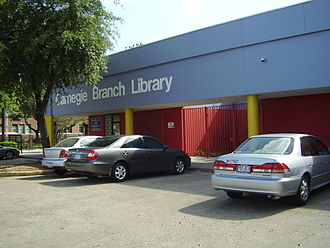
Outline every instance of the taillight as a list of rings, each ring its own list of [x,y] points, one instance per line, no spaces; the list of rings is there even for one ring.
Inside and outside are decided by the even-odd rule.
[[[60,151],[59,158],[68,158],[69,156],[69,151],[64,149]]]
[[[87,156],[86,160],[91,161],[91,160],[95,160],[98,156],[98,153],[96,151],[90,150]]]
[[[259,165],[253,165],[252,168],[252,172],[257,173],[289,173],[290,171],[290,170],[287,165],[286,165],[283,163],[265,163],[267,164]]]
[[[234,171],[236,169],[236,165],[234,164],[228,164],[222,161],[217,161],[217,159],[214,163],[214,170],[219,170]]]

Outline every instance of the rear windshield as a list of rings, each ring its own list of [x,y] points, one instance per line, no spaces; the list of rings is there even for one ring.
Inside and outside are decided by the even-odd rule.
[[[110,137],[103,137],[97,138],[92,142],[86,145],[86,147],[106,147],[112,144],[121,138],[119,137],[114,137],[108,136]]]
[[[68,138],[64,140],[63,140],[54,146],[55,147],[71,147],[75,145],[79,139],[80,138]]]
[[[254,137],[252,138],[251,138],[246,141],[235,150],[235,153],[245,154],[289,154],[292,152],[293,148],[293,139],[288,137]]]

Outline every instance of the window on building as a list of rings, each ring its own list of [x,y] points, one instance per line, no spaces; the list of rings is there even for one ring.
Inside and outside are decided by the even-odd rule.
[[[120,116],[119,114],[115,114],[113,115],[112,116],[112,129],[113,135],[120,135]]]
[[[79,124],[79,133],[85,133],[85,129],[83,124]]]
[[[12,127],[12,131],[18,133],[18,125],[17,124],[13,124]]]
[[[105,118],[105,135],[120,135],[120,115],[118,114],[113,114],[111,115],[106,115]]]
[[[18,133],[23,134],[25,133],[25,125],[23,124],[18,124]]]
[[[25,125],[25,134],[31,134],[32,132],[31,128],[27,125]]]
[[[72,126],[68,127],[66,129],[66,133],[72,133]]]

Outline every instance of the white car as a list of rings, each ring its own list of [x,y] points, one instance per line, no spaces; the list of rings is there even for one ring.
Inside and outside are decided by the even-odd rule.
[[[270,134],[254,136],[248,139],[232,153],[218,157],[214,164],[214,173],[211,178],[213,189],[226,191],[227,195],[232,198],[236,198],[240,197],[245,193],[252,193],[263,194],[275,199],[285,196],[293,196],[293,198],[298,205],[303,205],[307,203],[311,191],[324,185],[330,183],[330,153],[329,148],[314,136],[303,134],[284,134]]]
[[[68,159],[69,149],[74,148],[86,147],[89,143],[93,142],[95,139],[101,137],[99,136],[77,136],[79,137],[75,137],[67,138],[61,141],[53,147],[44,149],[43,154],[42,166],[49,169],[53,168],[54,170],[57,175],[63,175],[68,171],[65,169],[64,162]]]

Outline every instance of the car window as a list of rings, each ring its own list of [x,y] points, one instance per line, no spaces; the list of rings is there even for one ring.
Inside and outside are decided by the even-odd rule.
[[[293,148],[293,139],[288,137],[252,137],[246,141],[235,150],[235,153],[259,154],[289,154],[292,152]]]
[[[81,148],[82,147],[85,147],[92,142],[96,140],[96,138],[95,137],[91,138],[92,137],[88,138],[83,138],[80,143]]]
[[[152,138],[148,137],[144,137],[145,146],[150,149],[164,149],[164,148],[163,144],[156,140]]]
[[[321,141],[314,137],[304,137],[302,138],[301,139],[301,150],[302,156],[311,156],[330,155],[329,150]]]
[[[301,140],[301,155],[304,156],[313,156],[313,149],[311,143],[311,141],[309,137],[302,137]]]
[[[105,137],[101,137],[97,138],[93,141],[90,143],[85,146],[87,147],[105,147],[109,146],[114,143],[118,140],[120,139],[120,137],[114,136],[109,136]]]
[[[71,147],[75,145],[79,139],[80,138],[68,138],[64,140],[63,140],[54,146],[55,147]]]
[[[310,137],[311,143],[313,150],[313,154],[314,156],[325,155],[329,155],[329,151],[328,149],[321,141],[314,137]]]
[[[129,137],[125,142],[122,147],[123,148],[145,148],[145,146],[143,140],[139,137]]]

